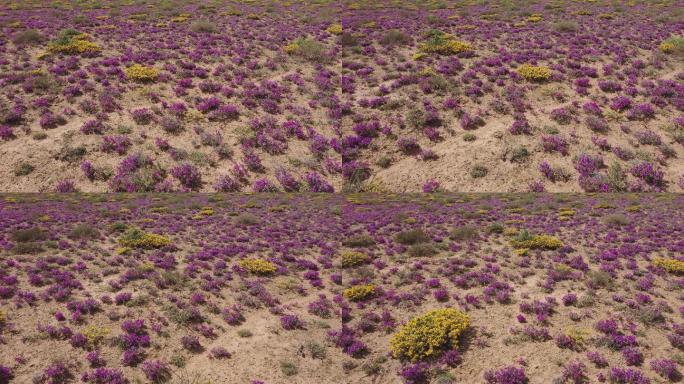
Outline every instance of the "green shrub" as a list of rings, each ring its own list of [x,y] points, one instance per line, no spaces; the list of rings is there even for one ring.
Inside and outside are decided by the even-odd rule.
[[[40,241],[47,239],[47,232],[40,228],[36,227],[14,231],[11,236],[12,240],[18,243],[26,243]]]
[[[414,257],[427,257],[436,255],[438,252],[437,248],[433,244],[421,243],[412,245],[408,248],[408,252],[409,256]]]
[[[199,33],[214,33],[218,30],[215,24],[209,21],[205,20],[199,20],[191,24],[190,29],[192,32]]]
[[[476,165],[471,169],[470,174],[472,178],[480,178],[485,177],[488,173],[488,168],[483,165]]]
[[[22,162],[15,167],[14,171],[14,175],[18,177],[27,175],[31,173],[35,170],[35,167],[29,163],[25,162]]]
[[[288,361],[281,361],[280,364],[281,370],[284,375],[289,377],[298,374],[299,370],[297,366],[293,363]]]
[[[43,247],[41,243],[35,242],[27,242],[25,243],[18,243],[11,249],[17,254],[35,254],[43,251]]]
[[[379,167],[384,168],[386,169],[392,165],[392,158],[384,156],[380,158],[376,163]]]
[[[253,335],[252,332],[247,329],[239,329],[237,333],[239,337],[243,338],[247,338],[252,336]]]
[[[365,234],[361,235],[356,235],[342,241],[342,245],[346,247],[358,248],[359,247],[366,247],[370,246],[375,245],[374,239],[368,235]]]
[[[338,36],[337,41],[341,46],[350,47],[358,46],[359,42],[357,38],[351,33],[347,32],[345,32]]]
[[[553,29],[559,32],[565,33],[570,32],[576,32],[578,28],[577,24],[575,22],[569,21],[560,21],[553,24]]]
[[[114,222],[116,223],[112,223],[109,228],[113,232],[121,233],[125,231],[128,227],[128,225],[122,222]]]
[[[90,225],[83,223],[85,224],[80,224],[74,227],[70,232],[69,237],[73,239],[93,239],[99,237],[100,234],[98,230]]]
[[[246,213],[240,215],[235,218],[235,223],[239,225],[254,225],[259,223],[259,219],[255,216],[251,214]]]
[[[318,343],[314,341],[307,341],[305,345],[308,351],[312,358],[321,360],[325,359],[326,355],[326,350],[325,346]]]
[[[13,42],[18,45],[28,45],[39,44],[43,42],[46,38],[37,30],[33,29],[29,29],[19,33],[14,37]]]
[[[530,154],[526,147],[522,146],[519,146],[512,150],[510,161],[514,163],[524,163],[528,159]]]
[[[449,238],[455,241],[465,241],[473,239],[477,236],[478,232],[478,228],[474,226],[467,225],[465,226],[457,227],[453,229],[450,233]]]
[[[329,56],[327,54],[325,45],[324,45],[317,41],[307,38],[300,38],[285,47],[285,52],[294,55],[299,56],[309,61],[317,63],[324,63],[330,60]]]
[[[395,29],[391,29],[386,32],[380,40],[380,44],[386,46],[392,46],[405,45],[411,43],[411,37],[403,32],[399,30]]]
[[[401,244],[406,245],[411,245],[420,243],[424,243],[430,241],[430,237],[421,229],[411,229],[413,230],[404,231],[399,233],[395,235],[395,241]]]
[[[495,233],[499,234],[504,232],[504,227],[502,224],[498,223],[493,223],[488,227],[488,231],[491,233]]]
[[[608,225],[615,226],[623,226],[629,224],[629,220],[628,219],[625,215],[619,214],[613,214],[609,215],[604,218],[604,222]]]

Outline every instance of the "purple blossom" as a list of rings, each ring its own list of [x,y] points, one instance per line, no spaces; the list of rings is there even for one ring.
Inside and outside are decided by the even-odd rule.
[[[485,372],[484,377],[487,384],[527,384],[528,380],[524,368],[520,367],[510,366],[494,370],[489,370]]]
[[[620,384],[650,384],[650,380],[639,370],[635,369],[627,368],[612,367],[609,375],[611,383]]]
[[[610,104],[610,108],[616,111],[622,111],[626,109],[630,108],[631,104],[632,101],[630,97],[624,96],[619,96],[611,100]]]
[[[198,190],[202,185],[202,179],[200,171],[194,166],[188,163],[184,163],[175,167],[171,169],[171,175],[175,177],[184,187],[193,190]]]
[[[543,148],[545,152],[558,152],[564,155],[568,155],[568,144],[566,140],[560,136],[556,135],[544,135],[541,139]]]
[[[166,363],[159,360],[147,360],[142,363],[142,370],[146,377],[153,382],[162,382],[169,379],[171,375],[171,372],[169,367]]]
[[[299,329],[303,329],[304,325],[302,321],[300,320],[298,316],[294,315],[285,315],[280,318],[280,322],[283,329],[290,330]]]
[[[424,193],[432,193],[437,192],[440,188],[440,183],[434,179],[430,179],[424,183],[422,188]]]
[[[416,363],[401,368],[399,375],[403,378],[404,383],[409,384],[416,384],[423,383],[427,380],[428,374],[429,365],[426,363]]]

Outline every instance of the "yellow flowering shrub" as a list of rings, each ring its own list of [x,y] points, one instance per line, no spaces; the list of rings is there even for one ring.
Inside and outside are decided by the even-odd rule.
[[[412,59],[415,61],[419,61],[427,57],[428,56],[426,53],[420,52],[418,52],[412,55]]]
[[[681,274],[684,273],[684,261],[679,260],[672,258],[666,258],[656,257],[653,264],[658,267],[660,267],[671,273]]]
[[[361,301],[368,298],[372,296],[375,292],[376,287],[370,283],[366,285],[356,285],[346,289],[343,292],[343,296],[347,299],[351,301]]]
[[[437,74],[434,69],[431,68],[431,67],[428,67],[424,68],[420,71],[418,73],[419,76],[423,77],[427,77],[437,75]]]
[[[674,44],[665,42],[664,42],[659,45],[659,49],[664,53],[670,53],[674,52],[675,47]]]
[[[337,23],[331,25],[325,30],[331,34],[336,35],[341,35],[343,32],[343,27],[341,24]]]
[[[534,14],[527,18],[528,23],[529,22],[539,22],[543,20],[542,16],[538,14]]]
[[[452,349],[458,345],[459,336],[470,326],[470,319],[467,314],[452,308],[444,308],[430,311],[422,315],[412,318],[393,335],[390,341],[390,349],[393,357],[404,360],[409,360],[413,362],[441,354],[445,350]]]
[[[182,14],[181,14],[171,19],[172,22],[177,23],[181,23],[185,22],[189,19],[191,15],[186,13]]]
[[[428,41],[419,45],[419,51],[423,53],[430,54],[452,55],[471,50],[473,49],[470,44],[457,40],[452,35],[437,31],[433,31]]]
[[[292,54],[298,51],[299,49],[300,48],[298,43],[294,42],[287,45],[283,48],[285,53],[290,54]]]
[[[613,18],[616,16],[610,13],[603,13],[599,15],[599,18],[609,20],[615,19]]]
[[[149,261],[145,261],[135,268],[137,269],[136,270],[140,272],[145,273],[154,271],[155,267],[154,263],[153,263]]]
[[[525,79],[529,81],[543,81],[548,80],[551,76],[551,71],[549,67],[543,66],[535,66],[528,64],[523,64],[517,69],[517,73]]]
[[[126,232],[120,240],[120,244],[125,247],[149,249],[160,248],[171,244],[171,240],[167,237],[162,235],[151,233],[147,233],[137,228],[132,228],[126,231]]]
[[[248,259],[239,260],[238,265],[242,268],[253,274],[260,275],[266,275],[274,273],[277,269],[276,265],[266,260],[253,258]]]
[[[571,220],[569,219],[577,213],[572,209],[566,208],[559,210],[558,217],[558,219],[562,221],[566,221]]]
[[[611,204],[606,202],[603,202],[599,203],[592,208],[596,209],[611,209],[616,207]]]
[[[563,242],[556,237],[547,235],[530,235],[526,232],[522,232],[516,239],[511,240],[512,247],[519,249],[525,248],[530,249],[556,249],[563,246]]]
[[[131,248],[129,247],[120,247],[116,249],[116,254],[118,255],[122,255],[129,254],[131,250]]]
[[[559,216],[563,217],[564,216],[573,216],[577,213],[572,209],[568,208],[564,208],[560,210],[559,211]]]
[[[205,120],[205,118],[204,114],[200,111],[194,108],[191,108],[186,111],[183,115],[183,119],[187,122],[201,122]]]
[[[356,251],[347,251],[349,250],[341,252],[342,263],[342,267],[351,267],[360,265],[366,263],[368,260],[368,256],[360,252]]]
[[[505,227],[503,234],[506,236],[514,236],[518,234],[519,232],[518,228],[514,227],[507,227],[506,229]]]
[[[572,339],[576,344],[581,346],[585,344],[588,339],[591,335],[591,331],[586,329],[572,327],[566,330],[565,335]]]
[[[4,312],[0,310],[0,325],[5,323],[6,321],[6,316]]]
[[[138,64],[135,64],[126,68],[124,71],[127,77],[128,78],[135,81],[146,82],[157,80],[156,79],[158,75],[158,70],[153,67],[149,67]]]
[[[641,209],[639,205],[634,205],[627,207],[625,210],[628,212],[639,212]]]
[[[83,335],[85,336],[89,346],[95,346],[101,343],[104,339],[104,338],[108,336],[110,332],[108,328],[102,328],[95,325],[91,325],[82,331]]]
[[[675,52],[684,53],[684,37],[673,36],[663,41],[659,46],[660,51],[667,54],[677,53]]]
[[[88,53],[96,53],[102,51],[99,45],[93,42],[87,40],[88,36],[81,34],[65,38],[61,38],[48,44],[48,53],[61,53],[70,55]]]

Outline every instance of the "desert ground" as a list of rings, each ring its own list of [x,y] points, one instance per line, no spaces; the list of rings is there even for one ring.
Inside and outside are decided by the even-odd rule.
[[[3,195],[0,204],[0,348],[0,382],[5,383],[350,383],[662,383],[679,380],[684,357],[683,259],[684,249],[684,196],[675,194],[435,194],[405,195],[360,194],[148,195]]]

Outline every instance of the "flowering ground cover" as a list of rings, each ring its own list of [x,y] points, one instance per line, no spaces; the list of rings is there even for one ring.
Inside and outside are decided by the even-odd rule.
[[[508,194],[490,195],[434,193],[429,195],[323,194],[184,195],[86,194],[2,195],[0,209],[0,383],[160,383],[488,383],[664,383],[679,380],[684,362],[684,196],[673,194]]]
[[[684,186],[684,4],[681,0],[649,1],[380,1],[122,1],[31,1],[0,3],[0,155],[6,165],[0,169],[0,190],[20,192],[52,191],[119,192],[180,191],[432,191],[682,191]]]
[[[682,191],[684,167],[684,63],[682,55],[684,43],[683,2],[607,1],[541,1],[421,2],[397,1],[393,2],[348,2],[342,16],[340,88],[344,105],[350,106],[342,118],[344,175],[356,185],[349,190],[412,192],[437,190],[491,192],[539,190],[601,192],[660,190]]]
[[[334,20],[330,3],[304,4],[174,1],[132,2],[124,1],[88,2],[4,1],[0,3],[0,27],[4,37],[0,42],[0,155],[6,166],[0,171],[1,191],[94,191],[131,192],[195,190],[232,192],[236,191],[303,190],[329,192],[341,186],[341,157],[339,153],[339,127],[332,121],[339,101],[335,92],[336,72],[334,34],[326,30]]]

